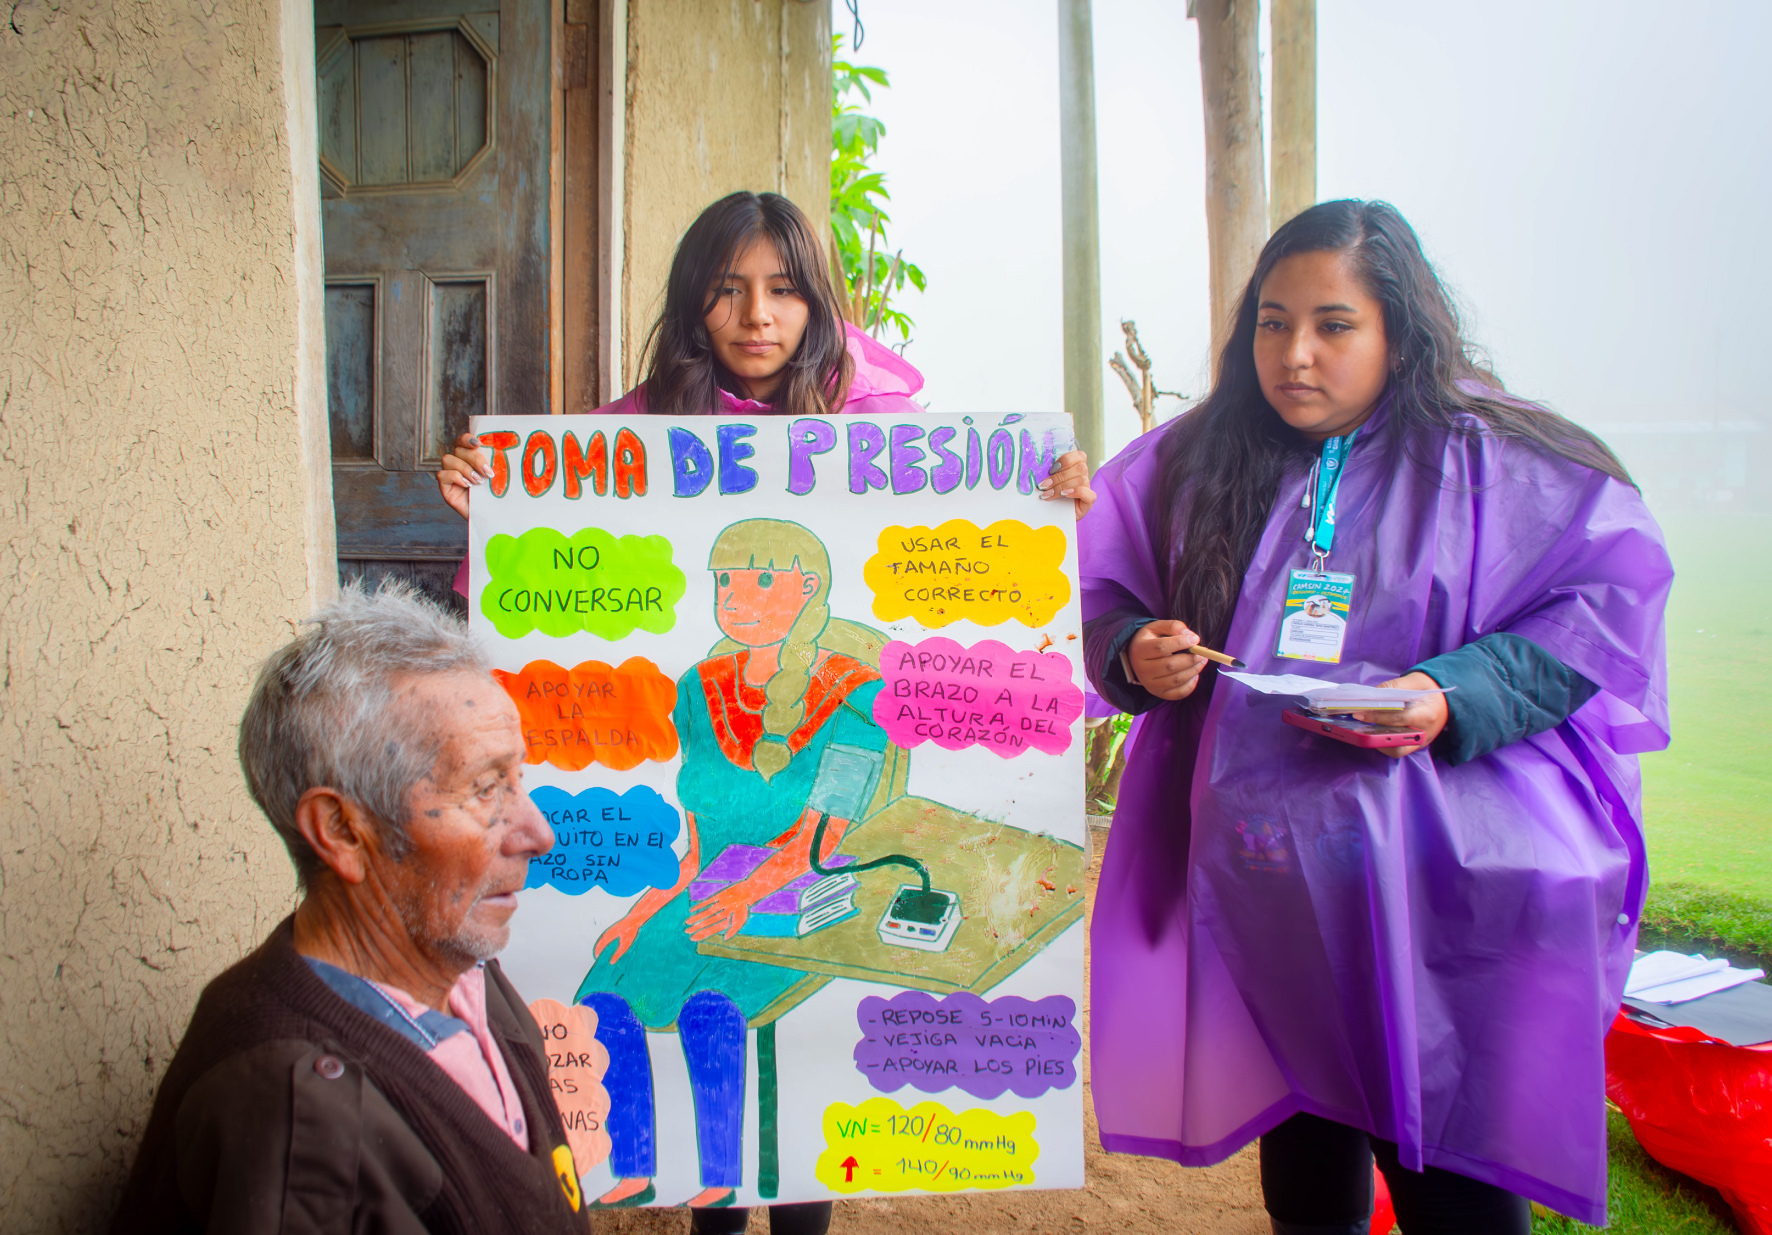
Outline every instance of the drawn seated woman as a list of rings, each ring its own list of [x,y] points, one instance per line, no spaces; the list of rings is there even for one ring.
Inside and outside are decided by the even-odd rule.
[[[730,1204],[741,1181],[741,1138],[748,1026],[776,1017],[821,983],[798,969],[704,955],[698,944],[740,932],[757,903],[806,873],[820,813],[806,806],[822,759],[831,744],[887,755],[890,742],[871,714],[882,681],[876,664],[883,635],[829,615],[830,565],[826,548],[812,532],[795,522],[759,519],[733,524],[718,537],[710,553],[716,621],[727,638],[680,680],[674,718],[684,757],[676,787],[688,842],[674,887],[650,890],[595,943],[595,960],[577,995],[599,1015],[598,1036],[610,1052],[612,1166],[621,1181],[599,1204],[636,1204],[652,1198],[656,1163],[651,1076],[645,1032],[678,1032],[695,1100],[703,1191],[688,1202],[695,1207]],[[770,846],[776,851],[747,875],[692,905],[689,887],[729,846]],[[819,858],[830,863],[851,821],[832,817],[827,824]]]

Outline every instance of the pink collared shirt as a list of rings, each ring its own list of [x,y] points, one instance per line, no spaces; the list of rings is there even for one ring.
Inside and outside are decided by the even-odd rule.
[[[447,1012],[468,1025],[470,1033],[456,1032],[442,1039],[426,1053],[525,1153],[531,1148],[524,1111],[504,1059],[491,1034],[487,1017],[484,967],[478,965],[464,973],[451,990],[446,1004]],[[431,1009],[400,989],[378,983],[370,983],[414,1019]]]

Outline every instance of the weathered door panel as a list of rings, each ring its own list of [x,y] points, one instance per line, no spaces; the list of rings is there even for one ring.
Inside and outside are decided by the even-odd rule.
[[[402,575],[452,601],[447,582],[466,547],[466,526],[438,498],[433,474],[445,450],[473,414],[549,411],[549,239],[552,5],[543,0],[315,0],[329,383],[340,579]]]
[[[497,198],[489,193],[471,198],[461,195],[422,197],[402,203],[402,209],[392,218],[386,201],[324,200],[327,269],[371,270],[394,265],[385,255],[399,254],[401,267],[419,269],[497,268],[499,251],[497,230],[486,225],[488,216],[497,209]]]
[[[342,509],[347,502],[372,514],[352,528],[349,541],[341,520],[338,554],[341,559],[388,559],[390,545],[397,547],[403,558],[446,560],[453,577],[454,567],[465,553],[458,530],[438,519],[432,507],[441,504],[435,481],[429,471],[395,472],[377,468],[334,471],[335,501]],[[444,513],[461,525],[462,521],[446,508]]]

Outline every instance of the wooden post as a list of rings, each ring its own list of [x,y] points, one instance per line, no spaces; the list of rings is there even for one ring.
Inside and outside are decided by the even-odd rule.
[[[1258,52],[1257,0],[1190,0],[1188,15],[1198,23],[1205,130],[1207,207],[1214,369],[1231,330],[1238,300],[1268,234]]]
[[[1275,229],[1316,202],[1316,0],[1270,0],[1273,71],[1270,231]]]
[[[1093,84],[1092,0],[1059,0],[1060,117],[1062,228],[1063,356],[1064,408],[1072,417],[1078,448],[1086,452],[1093,467],[1105,461],[1103,422],[1103,368],[1101,342],[1100,273],[1095,104]]]
[[[626,284],[626,136],[628,45],[628,0],[597,0],[599,29],[595,40],[598,140],[597,274],[598,278],[597,322],[598,398],[603,404],[615,400],[628,389],[625,367],[622,311]]]
[[[590,413],[600,404],[598,260],[597,212],[602,200],[598,190],[600,126],[597,121],[598,38],[600,27],[595,0],[565,0],[557,30],[556,66],[561,78],[555,107],[558,120],[556,159],[559,168],[553,225],[561,271],[562,292],[559,305],[561,346],[556,349],[559,397],[552,411],[572,413]]]

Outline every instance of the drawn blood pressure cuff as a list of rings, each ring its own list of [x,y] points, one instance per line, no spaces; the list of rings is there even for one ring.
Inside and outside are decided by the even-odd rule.
[[[858,822],[874,795],[884,767],[884,753],[846,744],[830,743],[821,758],[807,802],[807,808],[847,821]]]

